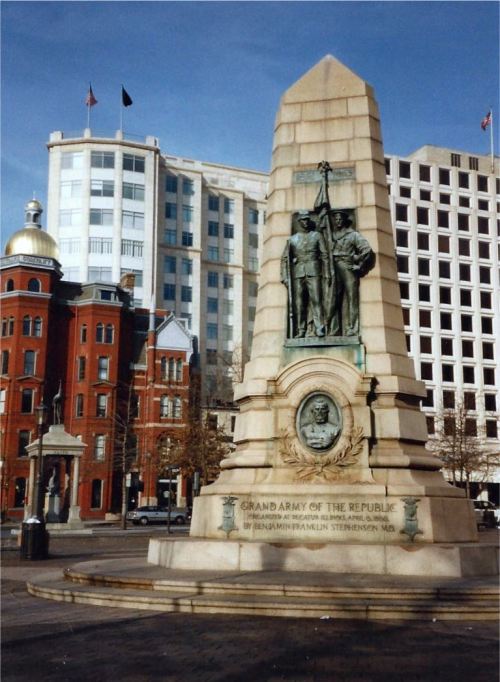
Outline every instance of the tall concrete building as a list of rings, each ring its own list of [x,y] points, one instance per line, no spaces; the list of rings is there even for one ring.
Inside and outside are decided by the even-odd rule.
[[[114,137],[94,137],[88,128],[79,137],[69,137],[60,132],[51,133],[49,144],[48,232],[58,241],[64,278],[73,281],[118,281],[126,271],[136,275],[134,297],[137,305],[165,307],[183,319],[191,332],[198,337],[200,356],[205,378],[204,386],[207,396],[229,394],[227,386],[220,387],[229,368],[242,362],[251,341],[256,300],[260,244],[259,237],[264,223],[267,174],[182,158],[162,155],[156,138],[147,136],[144,140],[126,139],[119,130]]]
[[[500,179],[492,167],[491,158],[425,145],[405,158],[390,156],[385,159],[393,219],[402,304],[409,353],[414,359],[417,377],[425,382],[428,392],[424,405],[430,436],[443,427],[443,413],[461,403],[467,405],[468,432],[478,437],[484,448],[492,452],[500,453],[498,434],[500,402],[500,267]]]

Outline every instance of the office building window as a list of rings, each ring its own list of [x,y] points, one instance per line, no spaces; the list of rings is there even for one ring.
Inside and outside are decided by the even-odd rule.
[[[474,383],[475,379],[475,368],[472,366],[463,366],[463,379],[464,383]]]
[[[214,221],[209,221],[208,224],[208,235],[210,236],[217,237],[219,233],[219,226],[218,222]]]
[[[170,301],[175,301],[176,297],[176,285],[171,283],[165,283],[164,285],[163,298]]]
[[[429,276],[430,274],[430,260],[428,259],[422,258],[418,258],[418,274],[422,276]]]
[[[188,196],[194,195],[195,192],[194,187],[194,182],[191,178],[184,177],[182,183],[182,191],[183,195]]]
[[[497,420],[488,419],[485,421],[486,433],[486,437],[489,438],[498,438],[498,431]]]
[[[420,345],[420,352],[422,353],[431,354],[432,352],[432,338],[429,336],[421,336],[419,337]]]
[[[141,241],[132,240],[124,239],[121,243],[121,255],[124,255],[133,257],[137,257],[141,258],[143,255],[143,242]]]
[[[465,357],[474,357],[474,350],[473,341],[471,340],[462,340],[462,356]]]
[[[450,279],[451,275],[451,265],[449,261],[441,261],[441,259],[438,263],[439,275],[440,278],[446,279]]]
[[[82,215],[80,209],[63,209],[59,211],[59,227],[77,227],[81,225],[82,219],[81,221]]]
[[[400,197],[405,198],[411,198],[411,187],[401,186],[400,185],[399,192]]]
[[[407,282],[399,282],[400,291],[400,295],[402,299],[409,299],[409,283]]]
[[[469,157],[469,169],[472,170],[478,170],[479,161],[477,157]]]
[[[226,223],[224,225],[224,238],[229,239],[233,239],[234,237],[234,225]]]
[[[219,197],[215,195],[209,193],[208,198],[208,209],[211,211],[218,211],[219,209]]]
[[[469,264],[460,263],[459,266],[459,279],[462,281],[470,281],[471,279],[471,268]]]
[[[490,257],[490,245],[488,242],[482,241],[478,241],[478,254],[479,258],[484,259],[489,259]]]
[[[432,417],[427,416],[426,419],[427,431],[428,435],[432,435],[435,433],[435,429],[434,418]]]
[[[166,202],[165,207],[165,217],[168,219],[176,219],[177,217],[177,207],[176,203]]]
[[[225,197],[227,198],[224,198],[224,213],[229,214],[230,214],[234,213],[234,209],[235,205],[234,199],[229,198]]]
[[[432,365],[432,363],[422,362],[420,363],[421,375],[421,379],[424,380],[432,380],[433,376]]]
[[[478,191],[484,192],[488,192],[488,177],[483,175],[478,175],[477,178],[477,187]]]
[[[91,180],[91,196],[114,197],[114,181],[96,180]]]
[[[181,289],[181,301],[184,302],[188,303],[192,302],[192,287],[188,286],[182,286]]]
[[[175,246],[177,242],[177,233],[176,229],[166,229],[164,233],[164,240],[167,245],[171,246]]]
[[[94,442],[94,461],[105,461],[105,454],[106,436],[103,434],[96,434]]]
[[[472,303],[472,294],[471,290],[464,289],[460,289],[460,302],[461,306],[471,307]]]
[[[181,272],[182,274],[187,276],[192,275],[193,269],[193,263],[192,259],[186,258],[182,258],[181,265]]]
[[[491,309],[492,305],[492,301],[491,294],[490,292],[481,291],[480,294],[480,300],[481,308],[487,309]]]
[[[385,170],[387,175],[391,175],[391,159],[386,157],[384,160],[385,166]]]
[[[175,256],[166,255],[165,257],[164,255],[164,272],[170,274],[175,274],[176,272],[176,264],[177,260]]]
[[[400,177],[410,179],[411,177],[411,164],[405,161],[400,161],[399,164],[399,175]]]
[[[451,195],[446,193],[440,193],[439,196],[439,203],[447,205],[450,205],[451,201]]]
[[[115,158],[114,152],[91,151],[91,167],[96,168],[114,168],[115,162],[114,164]]]
[[[219,259],[219,248],[215,246],[208,246],[207,251],[207,256],[208,260],[214,261],[218,261]]]
[[[249,224],[254,224],[254,225],[258,224],[259,220],[259,214],[258,210],[251,208],[249,208],[248,213],[248,220]]]
[[[189,247],[193,246],[193,233],[187,231],[183,231],[182,234],[182,246]]]
[[[438,251],[441,253],[449,253],[450,251],[450,239],[448,236],[444,235],[438,235]]]
[[[431,328],[431,311],[429,310],[424,310],[420,309],[419,312],[419,323],[421,327]]]
[[[485,393],[484,396],[484,400],[485,410],[488,411],[496,411],[496,394],[492,393]]]
[[[63,199],[77,198],[81,198],[82,184],[81,180],[73,180],[71,181],[64,181],[60,183],[60,197]]]
[[[166,178],[166,185],[165,187],[167,192],[176,193],[177,193],[177,177],[173,175],[167,173]]]
[[[495,373],[493,368],[485,368],[487,367],[483,368],[483,376],[484,384],[494,386],[495,384]]]
[[[257,282],[253,282],[251,281],[249,282],[248,283],[248,293],[249,297],[256,297],[258,292],[258,286]]]
[[[397,229],[396,232],[396,245],[399,247],[403,248],[407,248],[409,243],[408,238],[409,234],[408,230]]]
[[[144,214],[142,213],[130,211],[122,211],[122,226],[125,228],[140,230],[144,229]]]
[[[138,201],[144,201],[144,185],[137,184],[133,183],[129,183],[123,182],[123,198]]]
[[[70,169],[81,169],[83,166],[83,152],[63,152],[61,155],[61,170]]]
[[[458,225],[458,229],[462,231],[469,231],[469,215],[464,213],[458,213],[457,218]]]
[[[403,307],[402,309],[403,319],[404,325],[409,325],[410,323],[410,312],[409,308]]]
[[[417,207],[417,220],[418,224],[427,225],[429,224],[429,208]]]
[[[211,323],[207,323],[207,339],[211,339],[213,340],[218,338],[218,333],[217,324]]]
[[[443,381],[452,382],[454,381],[454,366],[449,364],[443,364],[442,367],[442,379]]]
[[[483,334],[492,334],[493,332],[493,322],[492,318],[488,317],[483,317],[482,315],[481,320],[481,330]]]
[[[102,380],[108,380],[109,364],[109,358],[106,356],[99,356],[98,361],[97,379]]]
[[[90,225],[105,225],[109,226],[113,225],[113,210],[109,209],[90,208]]]
[[[463,314],[459,317],[461,317],[461,327],[462,331],[467,332],[472,332],[473,319],[471,315],[465,314]]]
[[[207,313],[218,313],[218,299],[216,298],[211,297],[207,298]]]
[[[421,201],[426,201],[430,202],[431,200],[431,192],[428,190],[420,190],[419,196]]]
[[[440,168],[439,171],[439,184],[444,185],[450,185],[450,171],[447,169]]]
[[[469,174],[466,172],[459,172],[458,175],[458,184],[460,188],[465,188],[465,189],[469,188]]]
[[[223,276],[223,285],[224,289],[232,289],[234,286],[234,276],[230,274],[224,273]]]
[[[145,157],[129,154],[123,154],[123,170],[133,171],[139,173],[145,173]]]
[[[193,207],[189,205],[184,205],[183,204],[182,209],[183,222],[186,223],[192,222],[193,218]]]
[[[229,263],[234,262],[234,249],[224,248],[224,261],[225,263]]]
[[[84,413],[84,395],[82,394],[77,394],[75,400],[75,418],[79,418],[83,417]]]
[[[21,395],[21,413],[27,414],[28,413],[32,413],[33,409],[34,392],[33,389],[28,388],[22,390]]]
[[[430,294],[430,285],[422,284],[421,283],[418,287],[419,297],[419,301],[428,302],[429,302],[431,297]]]
[[[428,251],[429,249],[429,234],[421,232],[417,232],[417,247],[419,250],[423,250]]]
[[[478,233],[483,234],[489,234],[489,220],[487,217],[479,216],[477,221],[478,227]]]
[[[494,358],[494,344],[489,342],[483,342],[482,345],[482,353],[483,359],[489,359],[493,360]]]
[[[449,228],[449,213],[446,211],[442,210],[438,210],[437,213],[437,223],[438,227],[445,228]]]
[[[441,351],[442,355],[454,356],[453,355],[453,339],[451,338],[450,338],[445,337],[441,338]]]
[[[451,288],[449,287],[441,287],[443,286],[439,287],[439,295],[440,303],[445,304],[451,304]]]
[[[408,273],[409,271],[409,258],[406,256],[397,255],[397,266],[398,272],[403,273]]]
[[[396,204],[395,207],[395,216],[397,221],[404,222],[408,222],[408,206],[405,204]]]
[[[218,272],[212,271],[208,271],[207,276],[207,283],[208,287],[212,287],[217,288],[218,286]]]
[[[453,391],[448,390],[444,390],[442,394],[443,398],[443,407],[446,409],[453,409],[455,406],[455,392]]]

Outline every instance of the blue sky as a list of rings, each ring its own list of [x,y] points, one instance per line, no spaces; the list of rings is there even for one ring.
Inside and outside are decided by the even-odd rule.
[[[119,126],[120,86],[122,82],[135,103],[124,112],[125,132],[158,136],[163,153],[269,171],[274,118],[282,93],[325,55],[332,54],[374,87],[381,113],[385,152],[404,155],[424,144],[446,146],[475,153],[489,153],[489,134],[480,130],[480,122],[490,106],[498,103],[499,3],[492,2],[3,2],[2,7],[2,127],[2,249],[8,235],[23,225],[23,206],[33,193],[46,204],[47,172],[47,141],[51,131],[77,132],[86,126],[85,98],[90,80],[98,103],[92,110],[91,129],[112,134]]]

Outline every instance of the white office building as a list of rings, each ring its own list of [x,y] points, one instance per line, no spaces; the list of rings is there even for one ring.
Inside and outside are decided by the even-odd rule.
[[[258,270],[268,177],[265,173],[170,156],[162,155],[156,138],[128,139],[119,130],[114,137],[94,137],[88,128],[81,136],[67,136],[60,132],[51,133],[49,144],[48,232],[59,242],[61,261],[65,278],[74,281],[118,281],[125,272],[135,273],[134,297],[138,305],[149,307],[152,303],[175,312],[198,338],[206,394],[220,392],[223,375],[248,354],[255,312]]]

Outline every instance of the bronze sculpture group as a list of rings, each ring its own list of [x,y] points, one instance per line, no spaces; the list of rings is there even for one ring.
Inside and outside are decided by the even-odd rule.
[[[332,209],[328,197],[328,173],[331,169],[328,163],[324,161],[319,166],[323,181],[313,211],[301,210],[296,215],[297,232],[288,239],[281,261],[281,281],[288,287],[289,337],[298,339],[306,337],[359,337],[359,281],[374,265],[375,257],[368,241],[352,227],[352,220],[348,211],[341,209]]]

